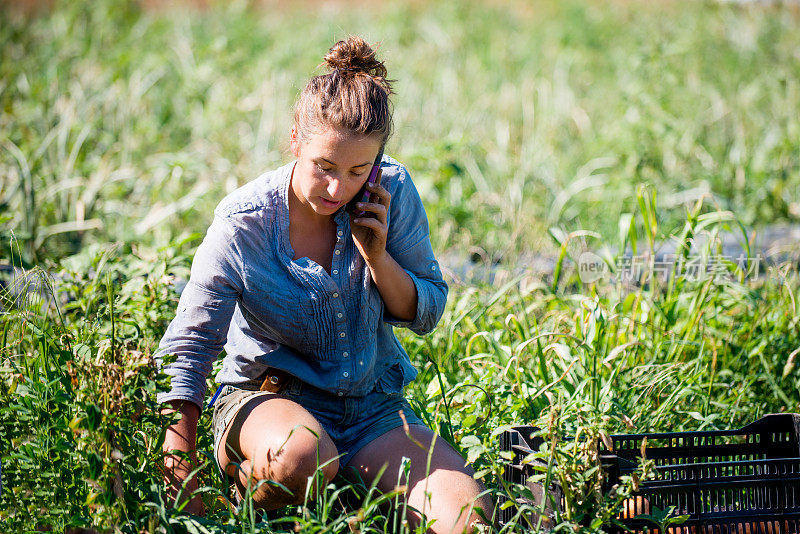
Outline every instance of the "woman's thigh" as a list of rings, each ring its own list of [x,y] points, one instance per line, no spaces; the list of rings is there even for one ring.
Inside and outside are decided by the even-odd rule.
[[[409,505],[425,515],[429,521],[435,519],[431,532],[462,532],[466,525],[479,520],[479,515],[469,511],[471,506],[483,508],[487,518],[492,515],[491,502],[486,495],[480,495],[484,488],[473,476],[473,470],[465,465],[464,459],[444,440],[424,425],[409,425],[409,434],[401,427],[390,430],[372,441],[355,454],[344,473],[349,478],[354,479],[356,472],[366,484],[370,485],[386,463],[386,469],[376,485],[383,492],[394,490],[397,484],[407,484],[407,500]],[[403,456],[410,459],[410,469],[408,480],[398,479]],[[418,524],[420,517],[418,513],[412,512],[409,519]],[[428,458],[431,445],[433,449],[428,467]]]
[[[245,402],[233,417],[222,435],[217,458],[221,469],[236,480],[239,469],[246,465],[249,472],[244,474],[259,479],[270,478],[280,481],[295,474],[305,476],[322,464],[326,479],[332,478],[338,469],[337,450],[331,439],[317,419],[298,403],[280,394],[260,394]]]

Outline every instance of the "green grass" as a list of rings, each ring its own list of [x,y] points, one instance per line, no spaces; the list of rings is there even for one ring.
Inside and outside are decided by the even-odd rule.
[[[426,338],[403,332],[399,337],[422,373],[407,392],[418,412],[471,462],[497,498],[520,491],[497,482],[505,460],[498,452],[497,434],[507,425],[524,422],[538,424],[552,440],[540,455],[553,461],[549,474],[564,487],[568,505],[557,520],[593,532],[614,514],[630,487],[621,487],[614,497],[597,493],[597,439],[612,432],[736,428],[766,413],[799,409],[800,375],[793,364],[800,341],[796,306],[800,285],[796,270],[773,271],[756,283],[732,267],[728,281],[675,279],[626,290],[604,283],[582,287],[573,273],[565,272],[562,286],[555,290],[534,278],[513,279],[503,286],[455,287],[442,326]],[[12,305],[3,317],[0,429],[6,490],[0,498],[5,522],[21,530],[41,526],[93,525],[128,532],[158,532],[197,520],[171,512],[165,504],[157,468],[164,421],[158,418],[153,394],[167,382],[156,375],[148,356],[163,332],[177,302],[170,274],[186,275],[191,242],[133,252],[110,248],[90,248],[63,266],[55,285],[75,298],[63,306],[35,298]],[[306,530],[338,529],[360,513],[363,531],[381,532],[393,521],[377,509],[380,499],[403,500],[397,494],[381,497],[365,488],[355,507],[341,509],[333,497],[352,488],[341,484],[307,507],[284,510]],[[213,532],[285,531],[294,525],[232,512],[221,497],[225,489],[208,462],[200,469],[209,513],[203,524]],[[210,412],[201,417],[198,447],[207,456],[211,451]]]
[[[471,462],[497,499],[523,491],[497,481],[506,459],[498,451],[497,434],[506,424],[529,423],[542,427],[550,440],[540,456],[551,463],[545,475],[564,487],[567,506],[557,518],[560,530],[595,531],[617,512],[632,480],[612,496],[598,492],[597,440],[609,433],[733,428],[771,412],[800,411],[798,300],[800,289],[796,265],[771,266],[758,281],[731,266],[726,280],[652,279],[637,287],[580,283],[571,263],[586,239],[594,250],[646,249],[671,236],[683,243],[700,234],[711,236],[706,253],[717,251],[713,235],[727,229],[797,221],[800,211],[798,14],[789,8],[739,7],[706,2],[518,4],[505,8],[489,3],[321,7],[315,15],[293,8],[254,11],[241,4],[195,12],[142,13],[135,3],[104,1],[88,4],[64,2],[36,19],[2,11],[0,79],[1,260],[26,267],[30,281],[52,284],[63,298],[17,298],[3,289],[0,322],[0,455],[3,467],[0,521],[8,532],[88,526],[122,532],[276,532],[348,530],[356,520],[362,532],[384,532],[399,520],[378,509],[383,499],[402,507],[403,497],[338,484],[308,506],[286,509],[287,521],[230,511],[221,482],[208,462],[199,470],[209,516],[201,521],[169,509],[158,470],[163,422],[158,415],[154,392],[167,386],[149,359],[177,306],[174,279],[185,278],[214,206],[226,192],[289,159],[285,141],[293,99],[331,42],[353,32],[382,43],[381,52],[397,82],[396,131],[387,151],[409,166],[428,209],[435,250],[515,260],[521,252],[547,252],[560,260],[553,276],[500,274],[496,285],[451,283],[450,303],[437,331],[426,337],[397,332],[421,375],[406,391],[417,411]],[[211,460],[210,413],[201,416],[198,447]],[[356,506],[342,509],[334,495],[358,490]],[[506,531],[519,530],[528,506]]]

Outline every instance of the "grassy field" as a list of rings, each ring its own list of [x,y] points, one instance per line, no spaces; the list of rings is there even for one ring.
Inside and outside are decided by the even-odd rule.
[[[723,276],[697,279],[677,271],[668,281],[652,276],[652,264],[639,284],[581,283],[571,261],[585,247],[643,254],[672,237],[680,247],[706,235],[704,260],[715,257],[717,232],[743,228],[749,239],[763,226],[800,220],[800,13],[791,7],[693,2],[437,3],[341,3],[253,9],[240,1],[206,10],[142,11],[135,2],[61,2],[34,18],[0,7],[0,218],[0,261],[26,269],[24,280],[0,293],[0,457],[3,479],[0,520],[4,532],[87,527],[116,532],[380,532],[405,529],[378,507],[382,500],[403,500],[338,483],[316,501],[269,518],[231,508],[210,462],[200,469],[208,513],[205,519],[186,516],[166,506],[158,468],[163,421],[158,418],[154,392],[166,386],[149,359],[178,304],[174,281],[187,278],[193,254],[221,197],[261,172],[290,160],[286,142],[293,100],[331,43],[353,32],[378,42],[396,85],[396,133],[386,150],[408,166],[427,206],[435,250],[491,259],[502,274],[496,284],[467,284],[452,279],[449,306],[438,329],[427,337],[397,332],[421,375],[406,391],[416,409],[471,462],[497,499],[523,491],[497,482],[504,463],[496,438],[503,426],[523,422],[541,426],[550,440],[539,455],[551,465],[542,475],[564,487],[566,507],[556,516],[559,531],[597,532],[617,511],[636,481],[629,480],[610,495],[601,491],[596,442],[608,433],[732,428],[771,412],[800,411],[798,261],[763,266],[758,277],[726,262]],[[534,251],[557,257],[555,273],[512,275],[519,255]],[[210,413],[202,414],[199,447],[211,459]],[[518,531],[532,507],[520,506],[505,532]],[[361,493],[350,508],[336,504],[337,491]],[[53,290],[19,294],[24,283]]]

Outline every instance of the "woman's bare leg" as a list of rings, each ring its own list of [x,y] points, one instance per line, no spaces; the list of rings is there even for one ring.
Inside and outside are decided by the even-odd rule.
[[[492,516],[492,504],[487,495],[478,496],[485,488],[472,477],[473,469],[465,467],[463,458],[446,442],[423,425],[409,425],[409,433],[413,439],[409,439],[403,427],[398,427],[383,434],[358,451],[342,473],[349,478],[355,479],[353,467],[367,485],[371,483],[384,464],[389,464],[376,487],[384,492],[393,490],[397,482],[397,474],[404,456],[411,460],[407,492],[407,503],[424,514],[429,521],[435,520],[429,531],[433,533],[459,533],[476,523],[481,523],[480,518],[471,508],[482,508],[487,518]],[[418,512],[410,512],[408,518],[415,527],[422,521]],[[435,437],[435,443],[429,469],[426,473],[428,451]],[[414,440],[425,447],[420,448]]]
[[[276,481],[287,488],[292,494],[273,484],[263,483],[251,494],[256,507],[269,510],[303,502],[309,477],[316,476],[320,464],[324,479],[323,485],[330,481],[338,471],[337,450],[331,439],[313,415],[297,403],[277,394],[267,394],[252,399],[244,404],[237,413],[222,436],[218,460],[222,469],[235,480],[239,494],[243,497],[249,484],[252,489],[262,480]]]

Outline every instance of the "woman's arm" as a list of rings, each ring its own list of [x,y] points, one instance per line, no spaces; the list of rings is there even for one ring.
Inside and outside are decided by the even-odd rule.
[[[197,465],[196,444],[197,426],[200,410],[197,405],[189,401],[168,401],[162,408],[162,414],[168,415],[178,411],[181,415],[179,420],[170,426],[167,430],[162,450],[164,454],[164,481],[167,487],[167,493],[170,499],[170,504],[178,508],[188,500],[185,511],[198,515],[204,515],[204,508],[202,500],[199,495],[193,495],[199,486],[196,477],[188,478]],[[188,459],[179,453],[187,453]]]
[[[190,279],[181,295],[177,312],[161,341],[154,357],[159,367],[167,374],[171,375],[170,390],[158,392],[157,401],[163,405],[162,413],[180,412],[181,418],[167,429],[163,446],[164,458],[164,478],[168,494],[177,508],[190,498],[185,511],[198,514],[203,511],[201,498],[190,496],[198,487],[195,477],[187,479],[197,465],[196,446],[197,423],[206,388],[206,377],[211,372],[214,359],[220,354],[226,341],[231,318],[243,286],[241,262],[236,243],[236,232],[230,221],[216,216],[193,260]],[[180,502],[174,501],[186,481]],[[183,458],[172,450],[187,453],[189,458]],[[170,363],[165,362],[167,354],[174,357]]]
[[[375,184],[367,183],[366,187],[376,197],[372,203],[358,203],[358,208],[374,214],[374,217],[352,218],[351,225],[354,241],[369,269],[386,308],[393,317],[410,321],[416,316],[417,300],[417,291],[414,283],[409,275],[392,257],[386,250],[388,231],[388,207],[391,201],[391,195],[380,183],[382,177],[380,172]]]
[[[401,166],[400,175],[392,180],[390,193],[379,181],[378,185],[370,186],[370,191],[377,197],[375,202],[359,206],[376,216],[351,219],[351,227],[355,243],[371,272],[372,277],[385,305],[384,321],[397,327],[406,327],[419,334],[425,334],[433,329],[444,311],[448,289],[444,281],[430,245],[427,217],[419,195],[406,170]]]
[[[190,278],[181,294],[177,311],[160,342],[154,358],[165,373],[171,375],[171,390],[157,393],[157,403],[176,400],[189,400],[198,406],[203,406],[207,386],[206,377],[211,373],[213,362],[223,350],[234,311],[244,287],[242,261],[238,246],[237,227],[226,217],[216,215],[193,259]],[[167,364],[165,360],[167,355],[173,355],[175,360]]]
[[[371,272],[372,277],[388,311],[392,316],[405,321],[411,321],[416,317],[418,296],[416,287],[409,275],[387,252],[380,259],[367,262]]]

